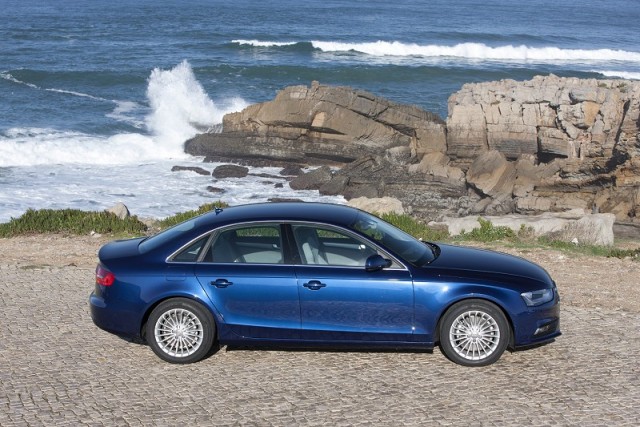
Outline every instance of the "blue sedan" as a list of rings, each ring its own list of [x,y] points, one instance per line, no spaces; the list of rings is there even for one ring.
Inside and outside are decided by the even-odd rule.
[[[437,344],[448,359],[465,366],[485,366],[497,361],[506,349],[531,346],[548,342],[559,336],[559,297],[555,283],[542,267],[520,258],[495,252],[419,241],[375,216],[347,206],[314,203],[268,203],[217,209],[150,237],[111,242],[100,248],[95,288],[90,297],[91,316],[98,327],[124,337],[145,340],[159,357],[171,363],[192,363],[207,357],[219,345],[259,345],[280,346],[431,349]]]

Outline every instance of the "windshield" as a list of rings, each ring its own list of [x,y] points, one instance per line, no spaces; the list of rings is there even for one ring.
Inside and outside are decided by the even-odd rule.
[[[379,218],[362,211],[356,218],[355,222],[350,226],[354,229],[363,234],[380,244],[410,263],[419,266],[431,263],[436,257],[435,252],[431,245],[426,244]]]

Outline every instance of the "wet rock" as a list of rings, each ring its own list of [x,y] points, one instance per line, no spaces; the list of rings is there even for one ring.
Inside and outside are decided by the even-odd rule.
[[[197,173],[198,174],[208,176],[212,174],[207,170],[201,167],[185,166],[173,166],[171,170],[172,172],[181,171],[189,171]]]
[[[248,168],[243,166],[227,164],[219,166],[214,169],[212,174],[215,178],[219,179],[232,178],[243,178],[247,176],[249,172]]]
[[[323,166],[310,172],[298,176],[289,182],[290,187],[295,190],[318,190],[323,185],[331,181],[332,177],[331,169],[327,166]]]
[[[215,194],[223,194],[227,191],[225,189],[217,187],[212,186],[208,186],[206,187],[207,191],[208,191]]]

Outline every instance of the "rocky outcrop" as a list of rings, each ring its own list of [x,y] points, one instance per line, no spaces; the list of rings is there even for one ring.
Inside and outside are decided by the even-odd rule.
[[[446,147],[445,124],[438,116],[416,107],[396,104],[366,92],[343,87],[324,86],[314,82],[311,87],[301,86],[289,87],[279,92],[273,101],[253,105],[238,113],[228,114],[223,118],[223,133],[202,134],[186,142],[184,151],[216,161],[229,161],[257,165],[344,165],[368,155],[386,155],[390,157],[406,159],[434,151],[444,151]]]
[[[466,85],[449,99],[449,116],[447,120],[447,155],[451,160],[450,164],[465,171],[468,184],[483,195],[481,205],[476,207],[475,212],[497,213],[506,212],[533,214],[549,211],[564,211],[575,208],[614,213],[619,221],[636,218],[640,185],[639,165],[640,143],[640,82],[568,78],[545,76],[522,82],[509,80]]]
[[[126,218],[130,217],[130,212],[128,208],[124,203],[120,202],[118,202],[113,206],[107,209],[106,208],[106,212],[114,214],[117,217],[122,220],[126,219]]]
[[[432,220],[447,216],[525,214],[531,215],[575,209],[614,214],[618,221],[635,222],[640,211],[640,82],[568,78],[549,75],[522,82],[510,80],[465,85],[449,98],[449,113],[445,124],[438,116],[415,107],[396,104],[362,91],[313,83],[310,87],[296,86],[284,89],[271,101],[251,106],[240,112],[224,116],[222,132],[199,135],[185,144],[186,152],[210,159],[257,165],[284,165],[298,172],[300,166],[325,166],[317,171],[296,174],[289,184],[294,188],[316,188],[323,194],[343,195],[348,199],[393,197],[422,218]]]

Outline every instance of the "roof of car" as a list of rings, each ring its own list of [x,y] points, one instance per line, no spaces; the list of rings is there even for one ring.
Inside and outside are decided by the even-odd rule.
[[[360,210],[343,205],[324,203],[298,202],[273,202],[271,203],[264,203],[241,205],[214,210],[202,216],[199,226],[212,225],[223,225],[237,222],[281,220],[294,221],[317,221],[339,225],[347,225],[352,224]]]

